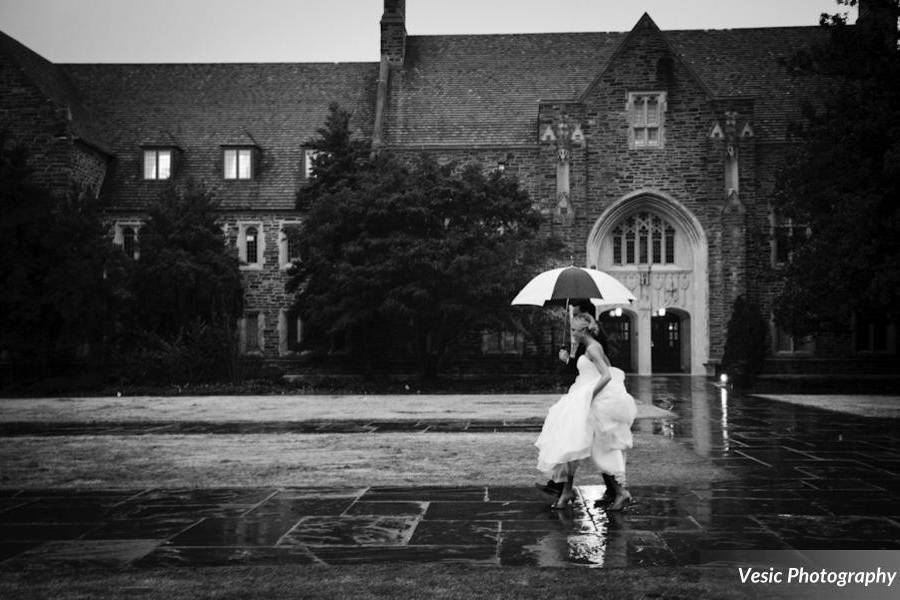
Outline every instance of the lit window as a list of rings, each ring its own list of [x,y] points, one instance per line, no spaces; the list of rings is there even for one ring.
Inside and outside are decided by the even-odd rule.
[[[234,180],[247,180],[252,179],[253,174],[252,163],[253,151],[249,148],[229,148],[224,150],[224,175],[225,179]]]
[[[612,237],[613,264],[619,265],[630,264],[672,264],[676,263],[675,248],[675,228],[660,217],[645,212],[641,212],[635,216],[629,217],[613,230]]]
[[[144,151],[144,180],[164,180],[169,179],[171,175],[172,151],[167,149],[148,149]]]
[[[630,120],[629,143],[631,148],[662,147],[664,139],[663,130],[664,115],[666,110],[666,94],[662,92],[648,92],[646,93],[629,93],[627,108]]]

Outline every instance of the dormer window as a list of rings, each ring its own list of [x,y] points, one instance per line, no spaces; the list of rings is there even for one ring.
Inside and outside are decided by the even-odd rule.
[[[254,174],[254,149],[250,147],[232,147],[224,149],[224,178],[227,180],[249,180],[253,178]]]
[[[661,148],[664,144],[664,117],[666,109],[666,92],[632,92],[628,94],[627,109],[630,123],[629,134],[629,147],[634,149],[639,148]]]
[[[171,177],[173,152],[171,148],[148,148],[143,150],[143,178],[146,180],[166,180]]]
[[[304,178],[308,180],[313,177],[313,161],[319,156],[320,152],[316,150],[307,148],[303,153],[303,166]]]

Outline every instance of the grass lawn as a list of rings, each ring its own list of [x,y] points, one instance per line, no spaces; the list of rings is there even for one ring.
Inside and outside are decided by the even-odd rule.
[[[537,433],[514,432],[506,433],[415,433],[97,436],[0,438],[0,486],[5,488],[84,487],[104,488],[269,486],[474,485],[528,486],[540,476],[535,469]],[[638,433],[628,457],[630,483],[637,485],[663,484],[673,485],[728,479],[732,476],[686,448],[662,436]],[[595,470],[588,466],[577,479],[579,484],[602,483]]]
[[[245,567],[188,568],[150,571],[41,570],[22,573],[0,573],[0,594],[3,598],[42,599],[128,598],[169,600],[269,598],[340,599],[498,599],[521,600],[553,598],[582,598],[594,600],[681,599],[821,598],[821,591],[812,596],[813,586],[741,585],[736,568],[711,569],[707,568],[606,570],[578,568],[564,569],[544,569],[523,567],[475,568],[451,564],[427,565],[392,564],[386,565]]]
[[[559,398],[559,394],[491,394],[413,395],[400,395],[218,396],[189,396],[167,397],[155,396],[123,397],[0,399],[0,422],[17,421],[46,422],[176,422],[180,421],[207,422],[233,421],[240,422],[268,421],[371,420],[411,421],[428,420],[534,420],[542,422],[550,406]],[[674,418],[673,414],[651,404],[648,398],[637,398],[638,418]]]

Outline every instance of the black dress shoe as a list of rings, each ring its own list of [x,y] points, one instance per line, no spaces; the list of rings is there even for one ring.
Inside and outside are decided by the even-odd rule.
[[[543,493],[553,497],[557,498],[561,495],[564,488],[564,483],[560,482],[555,482],[551,480],[544,485],[538,484],[534,484],[537,489]]]
[[[594,506],[599,508],[608,506],[613,503],[615,499],[615,495],[611,493],[605,493],[602,497],[594,502]]]

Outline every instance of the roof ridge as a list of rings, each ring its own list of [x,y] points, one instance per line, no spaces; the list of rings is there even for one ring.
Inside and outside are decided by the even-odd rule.
[[[555,31],[533,32],[503,32],[481,33],[417,34],[408,34],[406,39],[413,38],[477,38],[500,37],[534,37],[576,35],[622,35],[627,36],[632,30],[616,30],[600,31],[589,30],[585,31]],[[736,31],[751,31],[797,29],[820,29],[820,25],[775,25],[771,26],[700,29],[659,29],[663,34],[672,33],[727,32]]]

